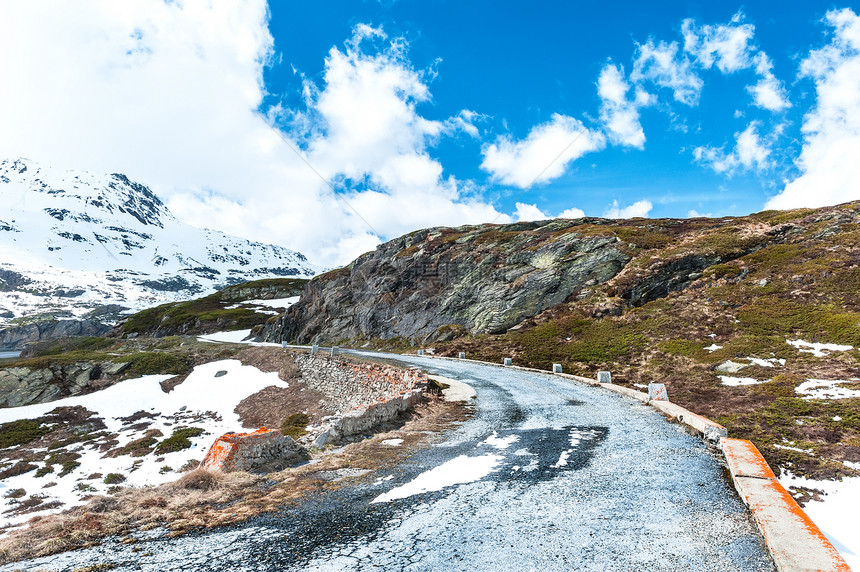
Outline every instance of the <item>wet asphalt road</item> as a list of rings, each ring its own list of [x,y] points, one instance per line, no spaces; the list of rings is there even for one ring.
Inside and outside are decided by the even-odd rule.
[[[447,570],[650,570],[699,570],[732,571],[773,570],[773,565],[743,504],[739,501],[715,454],[701,442],[641,403],[553,376],[447,360],[412,357],[401,359],[435,373],[464,380],[477,390],[476,415],[437,446],[414,455],[397,470],[317,498],[298,508],[258,518],[240,526],[176,538],[159,537],[131,546],[110,542],[95,548],[8,566],[0,570],[69,570],[88,565],[111,563],[115,570]],[[434,483],[461,474],[457,469],[487,474],[477,480],[384,502],[372,500],[406,494],[411,483]]]

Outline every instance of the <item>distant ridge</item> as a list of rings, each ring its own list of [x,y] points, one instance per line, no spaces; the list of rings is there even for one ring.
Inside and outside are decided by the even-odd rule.
[[[43,313],[56,316],[81,317],[109,304],[138,309],[169,301],[185,299],[249,280],[276,277],[308,278],[321,270],[308,262],[304,255],[278,246],[249,241],[212,230],[194,228],[179,221],[150,189],[121,175],[56,170],[26,159],[0,160],[0,320],[0,325],[12,319]]]

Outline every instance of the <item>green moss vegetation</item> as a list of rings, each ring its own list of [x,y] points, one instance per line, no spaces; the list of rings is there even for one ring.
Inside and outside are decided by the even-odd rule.
[[[307,432],[306,428],[310,420],[309,416],[304,413],[295,413],[286,417],[279,428],[282,434],[296,439],[306,434]]]
[[[170,437],[162,441],[155,446],[155,453],[159,455],[183,450],[191,447],[191,443],[190,438],[202,435],[204,431],[202,428],[188,427],[181,427],[175,429]]]
[[[574,317],[561,320],[554,320],[522,332],[509,334],[511,340],[521,347],[528,364],[548,370],[553,362],[579,362],[587,364],[603,364],[612,362],[641,351],[647,343],[646,337],[628,327],[623,322],[611,319],[595,320]]]
[[[113,485],[122,483],[126,481],[126,477],[119,473],[108,473],[104,478],[103,482],[109,485]]]
[[[860,346],[860,313],[846,312],[832,305],[813,305],[787,300],[770,297],[756,299],[738,310],[737,315],[741,328],[752,335],[802,336],[807,341],[819,341]]]
[[[51,432],[51,428],[42,424],[39,420],[33,419],[23,419],[0,424],[0,448],[5,448],[28,443],[34,441]]]
[[[137,375],[164,374],[183,374],[190,371],[190,366],[186,358],[175,354],[163,352],[142,352],[118,358],[118,361],[127,362],[130,364],[130,372]]]
[[[687,339],[670,339],[662,341],[657,344],[658,349],[667,354],[678,355],[702,361],[707,360],[708,356],[708,352],[704,348],[705,344],[701,342]]]

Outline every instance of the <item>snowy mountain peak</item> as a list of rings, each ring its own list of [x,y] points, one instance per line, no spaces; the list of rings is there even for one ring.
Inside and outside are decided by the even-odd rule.
[[[85,310],[99,304],[116,303],[134,308],[198,295],[226,285],[253,279],[281,276],[309,277],[320,271],[301,254],[282,247],[244,240],[218,231],[194,228],[179,221],[150,189],[121,175],[56,170],[25,159],[0,160],[0,309],[0,316],[19,316],[56,307]]]

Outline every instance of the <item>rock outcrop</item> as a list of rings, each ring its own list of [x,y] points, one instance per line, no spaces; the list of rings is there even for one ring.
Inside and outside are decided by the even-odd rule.
[[[412,340],[445,340],[462,333],[499,333],[515,326],[524,319],[533,316],[617,275],[631,259],[621,248],[619,239],[612,235],[588,235],[578,232],[574,221],[557,220],[500,226],[491,225],[421,230],[391,241],[360,257],[347,267],[321,275],[309,283],[298,302],[279,320],[265,329],[262,336],[266,341],[329,342],[346,339],[403,337]]]
[[[102,336],[111,331],[111,326],[95,319],[58,319],[50,318],[30,322],[23,324],[0,328],[0,348],[12,348],[19,349],[30,343],[73,336]]]
[[[45,367],[9,367],[0,369],[0,407],[14,407],[48,402],[63,398],[95,391],[113,384],[131,365],[127,362],[81,362],[55,364]]]
[[[305,462],[310,458],[306,451],[290,437],[282,434],[278,431],[263,427],[252,433],[227,433],[216,440],[201,463],[201,468],[226,472],[237,471],[259,472],[263,473],[276,471]]]

